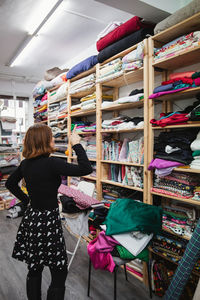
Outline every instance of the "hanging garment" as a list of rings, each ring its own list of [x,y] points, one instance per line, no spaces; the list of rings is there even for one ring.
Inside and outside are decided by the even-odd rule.
[[[164,300],[177,300],[180,298],[184,288],[189,278],[195,264],[199,258],[200,256],[200,219],[191,238],[187,245],[186,249],[183,256],[173,277],[169,287],[165,295]]]

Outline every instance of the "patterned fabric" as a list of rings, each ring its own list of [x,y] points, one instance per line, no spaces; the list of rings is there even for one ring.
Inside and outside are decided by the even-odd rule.
[[[84,209],[89,208],[92,204],[96,204],[100,202],[96,200],[96,199],[89,196],[83,193],[78,190],[71,188],[62,184],[61,184],[58,190],[58,192],[65,195],[69,197],[72,197],[75,202],[76,202],[76,206],[80,208],[80,209]]]
[[[164,298],[166,300],[177,300],[179,299],[186,284],[189,278],[195,264],[199,258],[200,256],[200,219],[195,230],[186,248],[184,255],[181,260],[174,276],[168,289]]]
[[[63,234],[59,212],[58,208],[51,210],[40,210],[29,207],[26,211],[19,227],[13,251],[12,257],[19,260],[27,263],[30,269],[35,270],[43,266],[48,266],[53,268],[57,268],[61,269],[67,267],[67,256],[65,242]]]

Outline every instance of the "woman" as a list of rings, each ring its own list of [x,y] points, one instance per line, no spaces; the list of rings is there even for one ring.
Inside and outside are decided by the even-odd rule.
[[[65,287],[65,282],[67,275],[67,257],[66,250],[59,213],[57,197],[57,192],[58,188],[61,183],[61,175],[66,176],[81,176],[90,174],[92,171],[91,165],[83,148],[80,143],[80,137],[76,134],[74,130],[70,138],[72,146],[77,155],[78,165],[70,164],[59,158],[53,157],[49,157],[54,151],[54,142],[51,130],[48,126],[37,124],[29,128],[25,136],[23,154],[25,158],[14,173],[7,179],[6,186],[24,205],[27,208],[18,230],[17,236],[12,256],[18,260],[26,262],[28,266],[28,272],[26,285],[28,300],[37,300],[41,299],[41,287],[42,273],[44,266],[49,266],[52,279],[47,295],[47,300],[60,300],[64,299]],[[28,195],[24,194],[18,185],[22,178],[25,179]],[[30,206],[27,206],[30,202]]]

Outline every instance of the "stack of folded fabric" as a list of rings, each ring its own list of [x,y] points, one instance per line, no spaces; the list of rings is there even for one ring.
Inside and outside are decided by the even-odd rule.
[[[194,208],[181,204],[182,205],[176,204],[171,203],[169,204],[163,205],[163,217],[162,228],[166,230],[176,234],[176,235],[183,236],[189,238],[191,238],[193,230],[196,226],[196,212]]]
[[[134,195],[133,194],[135,195],[135,191],[132,191],[128,189],[122,187],[114,186],[106,184],[103,184],[102,193],[103,191],[103,198],[102,202],[103,202],[105,206],[109,207],[111,203],[116,201],[119,198],[124,198],[122,197],[130,198]],[[138,193],[138,197],[140,194],[141,193]]]
[[[136,117],[132,118],[125,116],[121,116],[111,119],[102,121],[102,129],[111,130],[115,130],[119,131],[120,130],[124,130],[136,128],[142,128],[144,124],[143,118],[141,117]]]
[[[47,100],[44,101],[39,103],[37,110],[35,110],[34,115],[34,121],[35,123],[43,121],[46,121],[47,119]]]
[[[67,100],[63,100],[63,101],[55,103],[53,103],[49,104],[48,110],[49,118],[58,118],[68,113],[67,112],[68,105],[66,101]]]
[[[89,122],[77,121],[75,122],[73,122],[71,130],[73,130],[74,126],[77,125],[76,130],[77,133],[81,134],[83,132],[90,132],[95,133],[96,131],[96,123]]]
[[[144,99],[144,93],[143,89],[135,89],[127,96],[122,97],[114,101],[109,101],[106,99],[102,103],[101,107],[104,108],[112,106],[118,104],[132,103],[137,102]],[[104,100],[104,98],[102,99]]]
[[[95,85],[95,81],[96,77],[94,73],[92,74],[91,74],[85,77],[78,80],[72,82],[70,86],[70,93],[71,95],[77,93],[81,91],[83,91],[87,90],[91,88]]]
[[[135,50],[132,51],[126,55],[122,58],[123,66],[122,64],[122,69],[125,71],[135,70],[142,67],[143,65],[144,47],[144,43],[142,42],[140,42]]]
[[[68,71],[66,75],[67,79],[71,79],[77,75],[83,72],[88,70],[94,66],[98,63],[97,55],[95,55],[87,58],[74,66]]]
[[[164,81],[161,85],[155,88],[154,89],[153,93],[148,97],[151,99],[159,97],[166,94],[169,94],[185,90],[191,88],[195,88],[200,86],[200,72],[192,72],[190,71],[188,72],[174,73],[170,74],[169,79],[168,81]]]
[[[56,138],[66,136],[67,132],[67,118],[66,118],[62,120],[51,121],[49,125],[51,127],[54,138]]]
[[[97,78],[96,82],[102,82],[104,81],[113,79],[122,75],[123,73],[122,66],[122,62],[121,58],[118,58],[100,67],[99,73],[99,77]]]
[[[0,168],[5,167],[16,165],[20,164],[19,163],[19,157],[18,153],[8,154],[1,154],[0,152]]]
[[[98,55],[98,61],[101,63],[107,59],[124,50],[142,41],[146,37],[150,34],[153,34],[153,27],[152,23],[148,23],[144,21],[139,17],[135,16],[126,22],[118,26],[114,24],[114,26],[110,26],[100,35],[100,39],[97,42],[97,50],[100,51]]]
[[[186,199],[191,198],[194,196],[194,191],[196,186],[199,186],[200,182],[200,181],[197,175],[193,174],[178,172],[173,171],[171,174],[163,177],[157,177],[154,179],[154,183],[152,188],[151,189],[152,192],[154,192],[158,193],[175,197],[184,198]]]
[[[52,86],[51,82],[47,81],[43,81],[45,80],[38,82],[34,88],[32,92],[33,93],[33,97],[35,98],[42,95],[42,96],[46,93],[47,89],[51,88]]]
[[[190,165],[191,168],[196,169],[200,169],[200,130],[196,137],[196,139],[192,142],[190,146],[192,151],[194,152],[192,154],[193,158],[193,159]]]
[[[81,107],[81,110],[85,111],[88,110],[92,110],[96,108],[96,93],[95,93],[88,95],[80,99],[81,105],[80,103]]]
[[[157,62],[157,60],[169,57],[176,55],[181,52],[198,46],[200,41],[200,31],[197,31],[181,36],[170,42],[164,45],[160,48],[155,48],[154,53],[154,58]]]
[[[45,95],[41,95],[35,98],[35,101],[33,103],[34,108],[41,108],[42,106],[47,104],[47,93],[43,94]]]
[[[87,154],[88,158],[92,159],[96,159],[96,137],[94,136],[88,136],[83,138],[82,138],[81,142],[80,142],[85,150]],[[72,153],[75,154],[75,152]]]
[[[49,103],[56,101],[60,99],[68,97],[67,96],[67,83],[65,83],[61,85],[58,89],[53,91],[49,93]]]

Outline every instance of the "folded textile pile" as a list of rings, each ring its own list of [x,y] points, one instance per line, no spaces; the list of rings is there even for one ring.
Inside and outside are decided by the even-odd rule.
[[[51,121],[49,125],[51,127],[54,138],[62,137],[67,135],[67,118],[65,118],[62,120]],[[66,151],[66,146],[65,149]]]
[[[135,89],[127,96],[122,97],[114,101],[107,101],[107,99],[105,99],[102,103],[101,107],[104,108],[116,105],[116,104],[120,104],[131,103],[137,102],[144,99],[144,94],[143,89],[137,90],[139,89]]]
[[[45,95],[41,95],[35,98],[35,101],[33,103],[34,108],[40,108],[45,105],[47,104],[47,93],[43,94]]]
[[[80,142],[85,150],[88,157],[88,158],[92,159],[96,159],[96,137],[94,136],[88,136],[83,138],[82,138],[81,142]]]
[[[94,73],[92,74],[91,74],[85,77],[78,80],[72,82],[70,86],[70,93],[71,95],[77,93],[81,91],[83,91],[87,90],[91,88],[95,85],[95,81],[96,77]]]
[[[160,48],[155,48],[154,51],[154,59],[157,60],[169,57],[171,57],[180,53],[183,51],[190,49],[188,48],[196,47],[199,45],[200,41],[200,31],[195,31],[190,33],[179,37],[168,43],[164,45]]]
[[[153,232],[159,233],[161,226],[162,209],[139,202],[132,199],[117,199],[111,206],[104,222],[106,225],[100,226],[107,231],[100,232],[99,236],[88,244],[88,253],[95,268],[105,269],[111,272],[114,270],[115,264],[113,257],[118,257],[131,260],[138,257],[144,261],[148,261],[148,250],[145,248],[153,236]],[[137,215],[137,219],[136,221],[135,215]]]
[[[200,169],[200,130],[199,133],[197,135],[195,140],[191,143],[190,147],[193,152],[192,154],[193,158],[192,163],[191,161],[190,167],[194,169]]]
[[[112,21],[114,22],[110,22],[98,35],[96,41],[97,42],[104,37],[109,33],[113,31],[113,30],[117,28],[124,23],[120,21]]]
[[[44,105],[40,107],[42,108],[40,108],[34,112],[34,121],[35,123],[43,121],[46,121],[47,119],[47,104]]]
[[[120,40],[126,36],[127,36],[143,28],[148,27],[153,25],[151,24],[146,22],[137,16],[134,16],[134,17],[130,19],[124,23],[118,26],[115,27],[117,28],[112,27],[113,31],[109,31],[111,29],[111,25],[109,29],[108,26],[107,26],[109,32],[98,40],[96,46],[97,46],[97,50],[100,51],[107,47],[108,46]]]
[[[195,228],[196,226],[196,212],[194,208],[181,204],[175,204],[171,203],[167,205],[163,205],[163,217],[162,228],[166,230],[176,234],[176,235],[183,236],[189,238],[191,238],[194,226]]]
[[[174,93],[185,90],[185,89],[194,88],[200,86],[200,72],[183,72],[179,73],[173,73],[169,76],[169,80],[167,81],[162,82],[162,84],[154,89],[153,93],[148,97],[151,99],[159,97],[163,95],[168,94]]]
[[[139,167],[135,167],[115,164],[109,164],[108,169],[108,177],[107,179],[112,181],[122,183],[123,185],[134,186],[134,187],[143,188],[143,169]]]
[[[118,58],[100,67],[99,73],[99,77],[97,78],[96,82],[102,82],[104,81],[113,79],[122,75],[123,73],[122,66],[122,62],[121,58]]]
[[[154,179],[154,183],[152,189],[151,187],[151,191],[175,197],[179,197],[184,198],[186,199],[191,198],[194,196],[194,188],[200,184],[200,180],[197,175],[193,174],[178,172],[173,171],[171,174],[163,177],[157,177]]]
[[[49,103],[56,101],[60,99],[68,97],[67,96],[67,83],[65,83],[61,85],[58,89],[53,91],[49,93]]]
[[[81,134],[81,132],[90,132],[95,133],[96,131],[96,123],[89,122],[87,121],[88,122],[79,121],[75,121],[72,123],[71,130],[73,130],[74,126],[77,125],[76,130],[77,133]]]
[[[71,109],[74,113],[75,110],[76,112],[82,110],[80,111],[92,110],[96,108],[96,92],[93,92],[95,93],[83,97],[80,99],[80,103],[77,104],[72,106]],[[112,102],[113,98],[113,95],[102,94],[102,100],[109,101],[109,103]]]
[[[14,166],[19,164],[20,158],[18,153],[8,154],[1,154],[0,152],[0,168],[5,167],[11,166],[15,165]]]
[[[63,101],[55,103],[53,103],[49,104],[48,110],[48,114],[50,119],[53,118],[59,118],[59,117],[64,115],[67,114],[68,102],[67,104],[66,100],[63,100]]]
[[[66,75],[67,79],[70,79],[83,72],[88,70],[94,66],[98,63],[97,56],[98,55],[94,55],[87,58],[74,66],[68,71]]]
[[[107,139],[103,141],[102,150],[102,159],[104,160],[121,161],[125,162],[125,161],[137,163],[141,163],[142,165],[144,158],[144,139],[142,138],[138,140],[133,141],[129,141],[126,137],[123,141],[117,141],[113,140],[111,141]]]
[[[123,66],[122,64],[122,69],[125,71],[135,70],[142,67],[143,66],[144,48],[144,43],[142,42],[140,42],[135,50],[132,51],[126,55],[122,58]]]
[[[111,130],[115,130],[119,131],[120,130],[124,130],[136,128],[142,128],[144,124],[143,118],[141,117],[136,117],[132,118],[125,116],[121,116],[108,120],[104,120],[102,123],[102,129]]]
[[[103,196],[103,200],[102,200],[105,205],[109,207],[111,203],[115,201],[119,198],[126,197],[132,197],[132,194],[136,192],[134,190],[134,192],[125,188],[116,186],[109,185],[107,184],[103,184],[103,190],[102,188]]]

